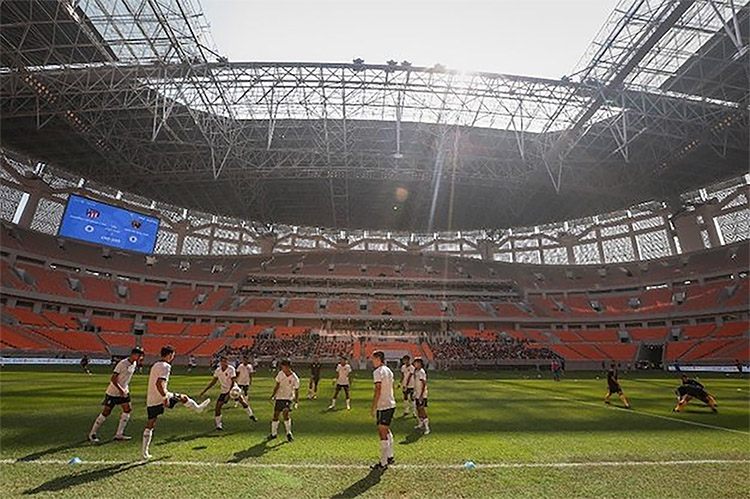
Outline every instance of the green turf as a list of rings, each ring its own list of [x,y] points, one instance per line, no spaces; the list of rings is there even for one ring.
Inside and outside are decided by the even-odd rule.
[[[104,442],[96,447],[82,441],[98,412],[108,376],[103,367],[93,376],[62,370],[3,369],[0,375],[0,490],[4,497],[31,494],[60,494],[83,497],[121,497],[124,489],[148,498],[169,488],[168,496],[339,497],[698,497],[746,497],[750,486],[750,384],[747,379],[722,376],[703,379],[720,403],[719,415],[698,404],[679,414],[673,414],[675,379],[669,375],[628,375],[621,383],[635,410],[631,412],[602,405],[605,383],[590,374],[571,374],[561,383],[510,373],[431,373],[429,414],[434,433],[425,437],[412,430],[414,419],[397,419],[393,426],[398,464],[380,476],[363,468],[377,459],[379,448],[369,409],[372,389],[367,373],[358,373],[353,386],[353,409],[346,412],[341,398],[337,412],[325,411],[332,388],[332,372],[322,384],[318,401],[303,400],[293,416],[296,441],[264,443],[272,407],[267,400],[273,380],[266,374],[256,377],[251,402],[261,422],[251,423],[240,409],[225,410],[223,434],[213,431],[213,413],[198,415],[180,406],[159,419],[151,450],[158,464],[140,463],[140,438],[145,420],[145,374],[136,376],[132,383],[134,414],[127,431],[135,440],[127,443],[108,442],[117,424],[118,408],[99,433]],[[667,465],[638,465],[520,468],[481,468],[484,464],[533,463],[582,463],[685,460],[735,460],[744,462]],[[173,375],[169,389],[196,395],[211,378],[205,372]],[[85,463],[71,466],[49,462],[68,459],[78,455]],[[308,468],[257,467],[261,464],[316,465]],[[469,472],[459,466],[471,459],[481,467]],[[186,461],[192,465],[158,465]],[[217,462],[221,467],[197,465]],[[416,469],[407,465],[435,465]]]

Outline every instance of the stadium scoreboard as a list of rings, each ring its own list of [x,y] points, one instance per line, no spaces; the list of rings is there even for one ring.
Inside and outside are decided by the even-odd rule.
[[[154,249],[160,223],[159,218],[119,207],[74,194],[70,194],[62,220],[58,230],[58,236],[74,239],[135,252],[150,254]]]

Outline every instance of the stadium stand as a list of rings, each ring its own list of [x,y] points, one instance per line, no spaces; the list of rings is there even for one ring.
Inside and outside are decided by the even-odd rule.
[[[273,266],[262,269],[252,255],[214,282],[202,270],[213,266],[205,263],[188,271],[175,271],[178,265],[166,257],[148,270],[122,254],[89,270],[92,248],[71,243],[64,255],[57,254],[48,237],[21,230],[23,245],[11,243],[1,260],[4,325],[9,340],[1,344],[16,351],[78,350],[101,354],[134,345],[133,327],[145,324],[144,342],[152,351],[165,341],[176,343],[181,353],[207,358],[222,350],[245,352],[262,357],[274,355],[319,355],[333,358],[345,352],[357,359],[367,356],[375,345],[416,355],[433,355],[437,362],[465,354],[468,360],[550,359],[555,355],[583,366],[610,360],[628,362],[637,360],[640,344],[663,346],[663,362],[730,362],[743,353],[742,340],[747,337],[748,281],[739,269],[745,261],[723,260],[725,253],[709,251],[696,260],[704,272],[716,275],[716,261],[727,266],[721,277],[707,282],[693,273],[687,286],[683,279],[669,280],[670,272],[685,265],[651,265],[650,274],[624,292],[616,288],[621,279],[615,271],[608,291],[603,277],[585,266],[566,271],[555,267],[536,267],[545,279],[535,279],[526,294],[530,274],[517,271],[524,266],[508,266],[499,271],[494,263],[413,260],[410,255],[379,255],[365,262],[360,254],[336,253],[332,271],[332,254],[309,255],[298,269],[299,255],[280,255]],[[425,330],[415,342],[371,341],[385,332],[368,331],[364,325],[374,317],[398,335],[403,324],[397,321],[418,319]],[[301,317],[320,314],[342,317],[360,340],[331,340],[314,336],[325,322],[305,323]],[[297,295],[295,279],[319,276],[346,284],[348,291]],[[256,288],[261,283],[273,296],[257,296],[243,292],[244,271],[253,276]],[[427,280],[435,277],[455,279],[450,295],[444,294],[442,284],[435,291]],[[486,277],[484,297],[461,293],[476,285],[478,276]],[[404,283],[419,292],[406,295],[392,292]],[[647,326],[653,320],[662,321],[663,326]],[[125,296],[118,296],[118,286],[127,289]],[[502,298],[491,295],[495,285]],[[236,281],[226,281],[226,275],[236,275]],[[727,323],[717,316],[728,312]],[[581,289],[586,282],[595,292]],[[553,292],[540,294],[547,285]],[[71,331],[82,335],[62,336]],[[672,316],[681,319],[672,325]]]

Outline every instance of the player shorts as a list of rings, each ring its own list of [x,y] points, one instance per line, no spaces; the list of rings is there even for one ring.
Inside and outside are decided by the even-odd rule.
[[[377,410],[376,415],[376,425],[381,425],[390,426],[396,408],[389,408],[391,409]]]
[[[157,404],[159,405],[148,406],[147,411],[148,419],[155,419],[160,415],[164,413],[165,408],[163,404]],[[175,393],[170,397],[168,405],[170,409],[180,402],[181,395]]]
[[[410,397],[408,398],[413,398],[414,388],[405,388],[404,387],[403,392],[405,398]]]
[[[130,403],[131,400],[129,394],[126,397],[112,396],[108,394],[105,394],[105,397],[102,403],[105,407],[113,408],[118,405],[127,404],[125,403]]]
[[[609,393],[611,394],[615,393],[620,394],[622,394],[622,390],[620,386],[614,385],[609,385],[608,388]]]
[[[245,395],[247,395],[249,390],[249,385],[238,385],[241,389]]]
[[[422,407],[426,408],[428,405],[428,399],[426,398],[422,398],[424,399],[415,399],[415,403],[416,407]]]
[[[345,384],[337,384],[336,387],[336,391],[342,390],[343,388],[347,393],[351,385]]]
[[[285,400],[277,399],[275,402],[274,408],[274,412],[281,412],[285,410],[292,410],[292,401],[290,400]]]
[[[218,398],[217,401],[221,403],[225,403],[229,402],[230,398],[230,396],[229,392],[225,392],[227,393],[221,393]]]

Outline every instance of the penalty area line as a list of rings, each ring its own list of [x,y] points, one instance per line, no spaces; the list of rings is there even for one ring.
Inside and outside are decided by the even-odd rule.
[[[703,465],[717,465],[750,464],[750,459],[701,459],[698,460],[637,461],[564,462],[475,463],[476,469],[541,469],[612,467],[665,466]],[[113,466],[144,463],[148,466],[185,467],[204,468],[292,469],[364,470],[369,469],[369,465],[347,464],[290,463],[247,463],[184,461],[142,461],[93,460],[81,462],[77,465]],[[464,465],[458,464],[401,464],[390,466],[396,470],[464,470]],[[68,465],[68,461],[55,459],[33,460],[1,459],[0,464]]]

